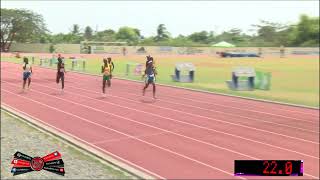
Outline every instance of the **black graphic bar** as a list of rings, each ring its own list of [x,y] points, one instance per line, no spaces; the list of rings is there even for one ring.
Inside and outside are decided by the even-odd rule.
[[[13,167],[11,170],[11,174],[12,172],[14,176],[17,175],[27,173],[33,171],[31,168],[32,167]]]
[[[44,167],[64,167],[64,163],[62,159],[57,159],[59,160],[56,160],[45,162]]]
[[[56,167],[44,167],[43,169],[50,172],[55,173],[59,175],[65,176],[64,175],[65,173],[64,168]]]
[[[20,159],[28,161],[31,161],[32,159],[33,158],[29,156],[18,151],[14,154],[14,156],[16,159]]]

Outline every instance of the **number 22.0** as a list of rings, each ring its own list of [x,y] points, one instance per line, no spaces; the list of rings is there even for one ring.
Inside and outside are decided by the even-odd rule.
[[[275,170],[277,166],[277,163],[274,161],[273,160],[270,164],[268,161],[264,161],[263,165],[265,166],[263,173],[266,174],[277,174]],[[272,167],[273,166],[272,170],[269,172],[268,169],[270,165]]]

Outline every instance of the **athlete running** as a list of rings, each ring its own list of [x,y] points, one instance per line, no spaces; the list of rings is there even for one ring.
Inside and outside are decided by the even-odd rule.
[[[108,64],[109,64],[111,68],[110,71],[110,79],[112,79],[112,75],[114,68],[114,64],[110,56],[109,58],[108,56],[107,61],[108,59]]]
[[[107,59],[105,58],[104,57],[103,62],[104,63],[101,68],[101,73],[103,74],[102,83],[102,91],[104,98],[106,95],[105,90],[106,86],[106,82],[109,88],[111,85],[111,64],[109,64]]]
[[[149,84],[152,84],[153,88],[153,98],[156,99],[155,95],[156,93],[156,87],[155,82],[157,73],[155,67],[153,65],[152,61],[148,61],[150,62],[148,63],[143,76],[141,77],[144,78],[145,78],[145,85],[143,89],[143,97],[145,94],[145,90],[148,88]]]
[[[65,64],[63,63],[61,55],[59,53],[58,57],[57,70],[56,83],[59,84],[61,78],[61,93],[63,93],[64,87],[64,77],[66,72],[65,68]]]
[[[32,71],[32,67],[29,63],[28,58],[24,57],[23,62],[24,60],[23,71],[23,84],[22,91],[26,90],[25,89],[25,86],[28,79],[28,85],[27,87],[28,91],[31,83],[31,74],[33,73]]]

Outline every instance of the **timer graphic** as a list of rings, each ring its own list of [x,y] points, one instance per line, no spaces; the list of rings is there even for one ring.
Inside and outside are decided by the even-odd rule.
[[[234,172],[235,176],[303,176],[303,160],[235,160],[234,167]]]

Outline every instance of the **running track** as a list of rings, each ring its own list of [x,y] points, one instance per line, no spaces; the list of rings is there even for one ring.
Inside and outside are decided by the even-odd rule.
[[[299,159],[304,160],[304,177],[289,177],[293,179],[319,179],[319,110],[282,105],[198,92],[163,86],[157,86],[157,101],[147,97],[141,97],[142,84],[136,82],[113,79],[112,88],[107,90],[109,96],[101,98],[101,77],[86,75],[70,72],[66,74],[66,86],[64,94],[60,94],[55,83],[55,71],[34,66],[33,80],[30,91],[21,94],[21,67],[14,63],[1,62],[1,103],[17,110],[33,118],[38,119],[53,126],[59,131],[70,134],[92,147],[151,175],[157,178],[176,179],[219,179],[260,178],[258,177],[233,177],[233,167],[235,159]],[[149,90],[145,95],[151,97],[153,93]]]

